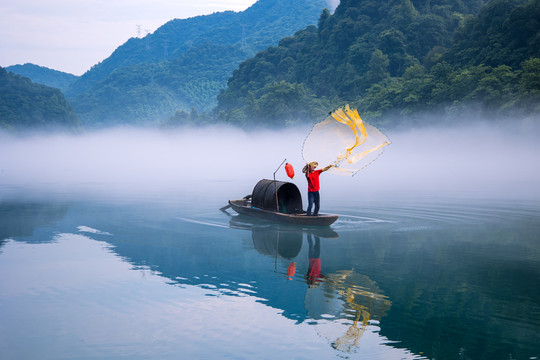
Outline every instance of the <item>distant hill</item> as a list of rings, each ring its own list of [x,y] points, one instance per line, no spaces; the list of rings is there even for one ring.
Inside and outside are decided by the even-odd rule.
[[[296,31],[316,22],[326,4],[326,0],[260,0],[243,12],[221,12],[206,16],[172,20],[144,38],[132,38],[122,45],[108,58],[93,67],[70,86],[65,93],[86,126],[100,125],[104,126],[119,123],[147,123],[168,118],[178,110],[189,110],[194,107],[201,111],[208,111],[216,105],[216,97],[221,88],[225,88],[232,71],[244,60],[278,42],[281,38],[291,35]]]
[[[333,108],[348,103],[360,110],[362,114],[375,121],[405,121],[418,121],[421,114],[436,113],[454,119],[474,108],[475,114],[494,119],[511,116],[528,116],[540,112],[540,0],[461,0],[410,0],[383,2],[376,0],[342,0],[334,13],[324,12],[318,22],[318,27],[312,26],[280,41],[279,45],[263,51],[242,63],[229,81],[227,89],[218,96],[218,105],[215,111],[221,121],[241,125],[287,125],[321,119]]]
[[[50,87],[57,88],[64,92],[79,77],[72,74],[67,73],[32,64],[30,62],[23,65],[15,65],[6,67],[6,70],[22,76],[30,78],[33,82],[45,85]]]
[[[60,90],[43,85],[34,83],[29,79],[5,70],[6,69],[0,67],[0,129],[12,131],[19,131],[31,129],[57,129],[78,130],[80,121]]]

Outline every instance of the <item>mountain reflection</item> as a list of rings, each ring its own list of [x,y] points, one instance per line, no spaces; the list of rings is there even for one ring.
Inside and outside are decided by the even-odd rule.
[[[31,238],[36,228],[51,225],[64,217],[68,208],[68,204],[58,203],[19,202],[4,201],[0,203],[0,248],[7,238],[24,238],[24,242],[42,242],[41,238],[37,240]]]

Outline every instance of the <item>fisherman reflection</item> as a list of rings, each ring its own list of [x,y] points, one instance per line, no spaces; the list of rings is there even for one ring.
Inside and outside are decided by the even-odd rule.
[[[324,277],[321,273],[320,245],[320,240],[319,236],[308,233],[307,238],[309,248],[308,249],[309,263],[307,272],[306,277],[306,283],[311,287],[317,287]]]

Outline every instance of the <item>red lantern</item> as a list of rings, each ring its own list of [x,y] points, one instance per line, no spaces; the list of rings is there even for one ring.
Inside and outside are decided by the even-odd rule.
[[[289,280],[292,280],[293,276],[294,277],[296,269],[296,264],[295,262],[291,262],[288,267],[287,270],[287,276]]]
[[[286,163],[285,168],[287,175],[292,179],[293,179],[295,174],[294,171],[293,167],[290,163]]]

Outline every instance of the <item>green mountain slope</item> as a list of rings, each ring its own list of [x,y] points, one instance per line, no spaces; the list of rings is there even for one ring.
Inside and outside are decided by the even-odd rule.
[[[456,33],[454,44],[445,58],[450,63],[462,66],[471,65],[485,65],[495,67],[501,65],[507,65],[515,69],[519,68],[524,60],[534,57],[540,57],[540,1],[500,0],[492,0],[481,10],[477,17],[469,19]]]
[[[147,123],[165,119],[181,109],[188,110],[192,107],[202,110],[209,110],[216,105],[216,96],[225,85],[233,70],[244,60],[300,29],[316,22],[326,4],[325,0],[260,0],[243,12],[224,12],[182,20],[172,20],[144,38],[133,38],[120,47],[108,58],[96,65],[71,85],[66,94],[85,125],[109,125],[117,123]]]
[[[57,89],[34,83],[29,79],[5,70],[6,69],[0,67],[0,129],[15,131],[34,129],[60,129],[77,130],[79,127],[79,121],[74,111],[66,100],[63,94]]]
[[[483,1],[417,0],[398,0],[386,2],[371,0],[342,0],[333,15],[325,11],[321,16],[316,27],[309,27],[288,38],[281,40],[278,46],[270,48],[243,62],[228,83],[227,89],[219,95],[216,112],[222,121],[242,125],[285,125],[323,118],[329,108],[349,103],[371,118],[380,118],[384,115],[396,114],[402,119],[413,118],[424,112],[439,111],[443,114],[451,114],[473,104],[480,113],[491,116],[514,114],[528,115],[535,112],[536,82],[539,33],[539,0],[492,0],[483,7]]]
[[[78,77],[72,74],[67,73],[32,64],[30,62],[23,65],[15,65],[6,67],[6,70],[22,76],[30,78],[33,82],[45,85],[50,87],[57,88],[64,92],[70,85],[76,81]]]

